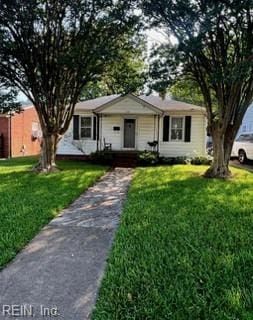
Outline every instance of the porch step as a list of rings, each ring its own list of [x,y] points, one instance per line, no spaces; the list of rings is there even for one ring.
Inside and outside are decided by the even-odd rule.
[[[132,168],[137,166],[137,153],[135,152],[114,152],[113,155],[113,166],[116,167],[130,167]]]
[[[118,167],[131,168],[135,168],[137,165],[137,161],[135,162],[127,162],[123,161],[125,162],[114,161],[113,163],[113,167]]]

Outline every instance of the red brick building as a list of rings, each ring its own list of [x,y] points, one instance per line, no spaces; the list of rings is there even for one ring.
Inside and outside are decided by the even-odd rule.
[[[36,155],[40,153],[40,136],[41,138],[39,120],[35,108],[32,106],[23,106],[24,111],[20,113],[16,113],[10,117],[6,114],[0,115],[0,158],[16,157],[25,156]]]

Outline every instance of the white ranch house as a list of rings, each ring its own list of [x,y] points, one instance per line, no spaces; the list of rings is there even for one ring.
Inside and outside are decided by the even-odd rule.
[[[107,96],[78,103],[75,109],[75,113],[69,129],[60,143],[57,154],[65,156],[78,156],[87,155],[98,150],[104,150],[105,147],[117,151],[123,151],[134,150],[139,151],[152,149],[149,143],[156,141],[156,149],[161,156],[170,157],[206,155],[206,121],[205,110],[201,107],[181,102],[168,99],[162,99],[157,96],[136,96],[129,94],[124,96],[118,95]]]

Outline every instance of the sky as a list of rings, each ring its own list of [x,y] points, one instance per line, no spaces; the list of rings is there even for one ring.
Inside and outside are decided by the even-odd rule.
[[[160,44],[165,43],[168,41],[168,36],[163,33],[165,32],[158,30],[160,29],[153,29],[148,31],[147,30],[147,34],[148,42],[152,44],[152,43],[156,44]]]
[[[21,92],[20,91],[17,97],[18,101],[22,101],[23,102],[27,101],[27,97]]]
[[[148,45],[152,47],[153,44],[161,44],[171,42],[172,44],[176,44],[177,43],[177,39],[172,35],[168,36],[169,35],[166,35],[164,31],[160,29],[150,29],[152,30],[148,30],[147,33]]]

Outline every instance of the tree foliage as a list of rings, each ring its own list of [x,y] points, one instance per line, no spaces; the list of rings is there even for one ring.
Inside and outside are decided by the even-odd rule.
[[[200,106],[205,106],[203,95],[199,86],[197,82],[191,79],[187,78],[180,78],[182,79],[178,79],[175,83],[170,86],[168,91],[170,95],[173,99],[193,104]],[[213,104],[213,108],[217,108],[217,101],[215,97],[215,92],[211,91],[212,100]]]
[[[164,96],[168,93],[168,88],[172,86],[177,80],[177,69],[178,63],[176,57],[176,49],[172,45],[170,41],[166,44],[162,44],[158,46],[154,45],[152,49],[150,54],[149,65],[149,86],[151,90],[158,92],[160,96]]]
[[[146,50],[143,37],[140,35],[134,38],[131,42],[126,45],[124,45],[120,48],[118,56],[111,64],[107,65],[103,73],[98,81],[88,83],[84,88],[82,94],[82,98],[87,99],[91,99],[100,96],[115,94],[121,94],[134,93],[139,94],[143,89],[144,85],[146,81],[146,71],[147,67],[145,63],[145,50]]]
[[[253,98],[253,0],[223,0],[219,1],[211,0],[183,0],[175,1],[149,0],[142,2],[142,8],[151,21],[152,25],[163,27],[168,34],[174,34],[178,43],[165,46],[168,53],[165,58],[171,67],[167,70],[172,72],[167,74],[169,81],[185,76],[194,80],[199,85],[207,112],[209,129],[214,142],[214,162],[206,174],[208,176],[226,177],[230,174],[228,164],[233,142],[244,115]]]
[[[43,134],[43,146],[39,170],[51,171],[55,165],[55,155],[58,143],[68,127],[76,104],[85,85],[100,78],[107,66],[117,58],[122,39],[130,39],[126,34],[131,35],[135,34],[138,18],[133,12],[132,2],[121,0],[29,0],[0,0],[0,34],[3,39],[0,43],[0,74],[6,78],[14,85],[22,91],[34,105],[39,117]]]
[[[199,88],[198,84],[190,80],[185,79],[180,81],[178,81],[173,85],[169,88],[169,93],[173,99],[201,106],[204,105],[204,102],[202,94],[200,89]]]
[[[2,85],[0,85],[0,114],[13,113],[18,112],[16,113],[20,113],[22,110],[21,103],[17,101],[17,91],[14,89],[7,89]]]

